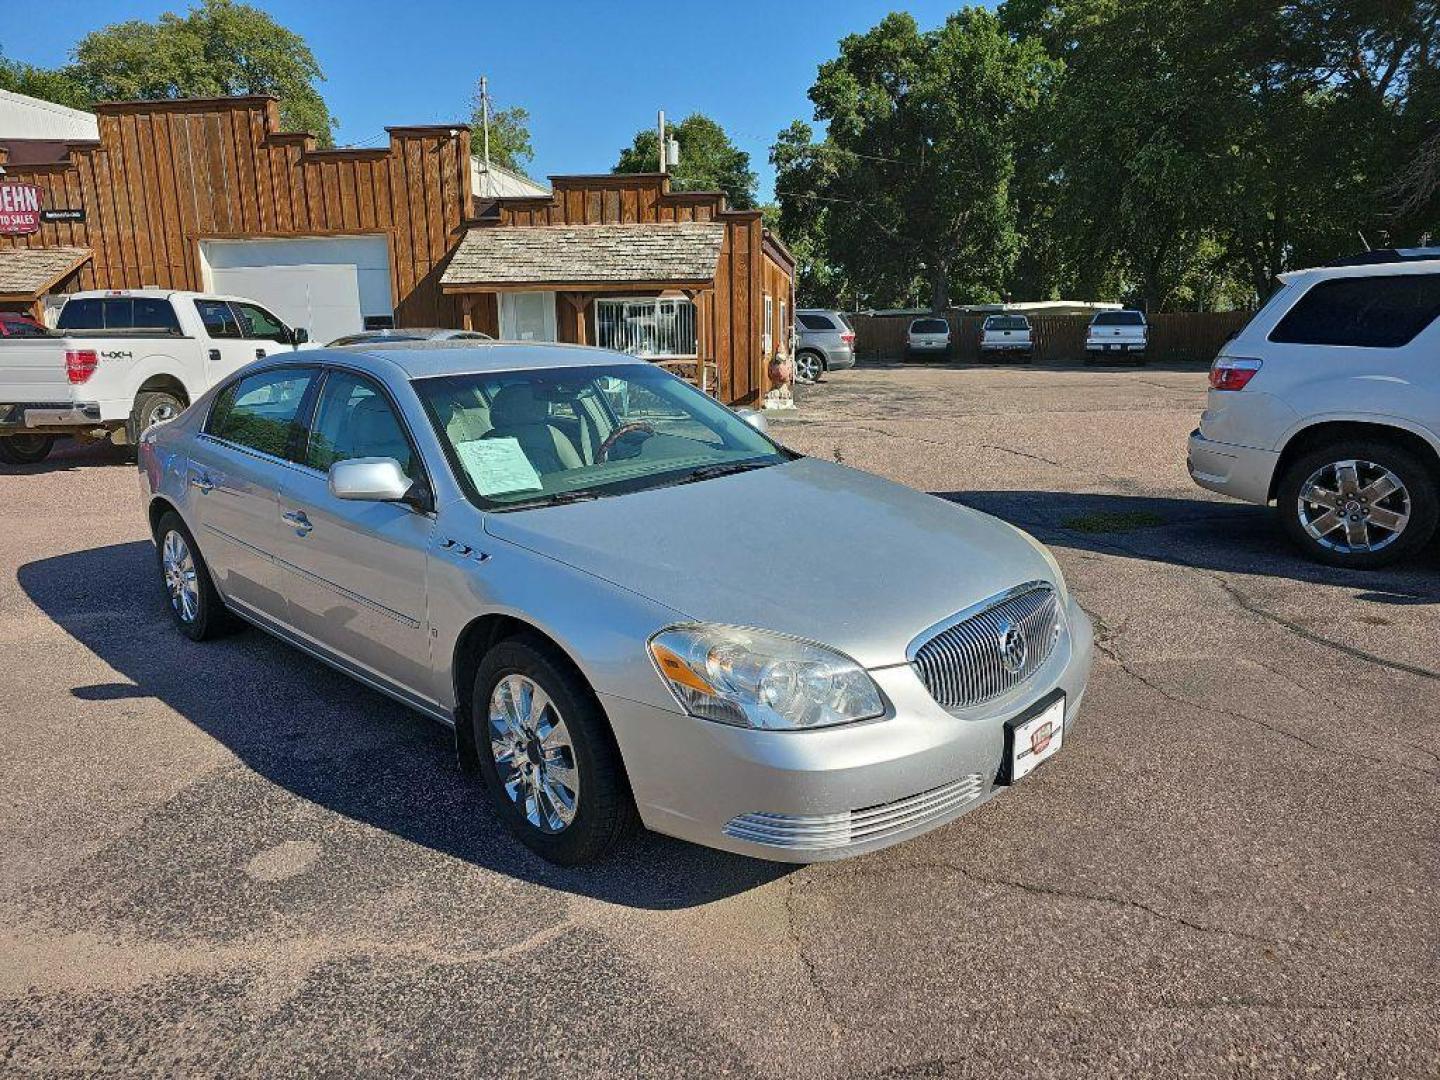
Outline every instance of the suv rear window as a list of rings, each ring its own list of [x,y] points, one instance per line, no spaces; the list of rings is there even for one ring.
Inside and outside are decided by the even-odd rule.
[[[910,327],[912,333],[934,334],[947,332],[950,326],[944,319],[918,319],[913,321]]]
[[[134,329],[179,335],[180,327],[170,302],[166,299],[153,297],[91,297],[69,301],[65,304],[57,321],[57,330],[95,330]]]
[[[1268,336],[1271,342],[1381,348],[1396,348],[1408,344],[1440,314],[1440,273],[1340,278],[1319,282],[1301,297]]]
[[[1028,320],[1021,316],[993,316],[986,319],[983,329],[997,331],[1021,331],[1029,329]]]
[[[832,320],[826,315],[805,313],[798,313],[797,317],[803,327],[810,330],[821,331],[833,331],[837,328]]]
[[[1141,313],[1136,311],[1113,311],[1099,313],[1094,316],[1091,325],[1100,326],[1139,326],[1144,325],[1144,319]]]

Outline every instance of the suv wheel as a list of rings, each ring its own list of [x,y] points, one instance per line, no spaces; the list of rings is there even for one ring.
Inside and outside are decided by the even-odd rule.
[[[49,456],[56,439],[52,436],[30,434],[0,438],[0,461],[14,465],[26,465],[39,463]]]
[[[796,355],[795,362],[796,376],[798,381],[806,383],[816,383],[820,380],[824,372],[824,364],[822,359],[816,352],[802,351]]]
[[[1282,521],[1292,540],[1312,558],[1330,565],[1366,569],[1383,566],[1401,559],[1423,547],[1435,532],[1437,517],[1436,480],[1419,461],[1403,449],[1382,441],[1348,440],[1307,452],[1289,465],[1276,493]]]
[[[543,858],[565,866],[599,860],[634,830],[638,819],[621,760],[605,715],[586,682],[542,640],[522,636],[501,641],[486,654],[476,675],[471,713],[477,756],[489,799],[497,815],[520,841]]]

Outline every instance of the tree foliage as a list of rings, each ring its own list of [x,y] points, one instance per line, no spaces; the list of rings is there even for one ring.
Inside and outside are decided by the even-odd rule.
[[[496,109],[492,98],[489,121],[489,155],[492,162],[524,176],[534,154],[529,127],[530,114],[524,107],[518,106]],[[478,83],[473,100],[470,124],[471,134],[471,153],[482,156],[484,150],[484,116]]]
[[[757,177],[750,167],[750,155],[735,146],[721,125],[703,114],[693,113],[679,123],[668,127],[666,134],[678,140],[680,151],[680,163],[669,170],[673,189],[679,191],[722,191],[729,206],[738,209],[753,209],[757,201]],[[653,129],[637,131],[631,145],[622,150],[613,171],[617,173],[655,172],[658,168],[658,133]]]
[[[305,39],[278,24],[261,9],[233,0],[204,0],[183,16],[166,12],[154,22],[135,20],[114,24],[88,34],[74,47],[72,63],[51,72],[7,61],[0,67],[0,86],[74,107],[87,108],[99,101],[268,94],[279,97],[281,118],[286,129],[313,133],[321,145],[332,146],[335,123],[316,85],[325,78]]]
[[[870,303],[900,303],[915,295],[922,280],[933,307],[947,307],[953,294],[968,300],[997,299],[1019,251],[1012,191],[1018,136],[1054,71],[1038,42],[1010,38],[991,12],[972,7],[952,15],[937,30],[922,32],[909,14],[891,14],[869,32],[841,40],[839,57],[822,65],[811,93],[816,119],[828,123],[827,138],[811,143],[804,124],[786,129],[772,152],[786,238],[800,249],[812,248],[830,267],[813,263],[801,272],[805,280],[844,280]]]

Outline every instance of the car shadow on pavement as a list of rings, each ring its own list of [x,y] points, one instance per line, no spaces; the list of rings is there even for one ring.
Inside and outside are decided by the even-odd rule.
[[[1239,503],[1116,494],[1084,494],[1038,490],[933,492],[937,496],[1001,518],[1026,530],[1049,546],[1125,556],[1222,572],[1234,572],[1355,588],[1357,599],[1391,605],[1440,604],[1440,543],[1433,543],[1417,556],[1378,571],[1356,571],[1329,567],[1304,558],[1284,535],[1273,508]]]
[[[87,702],[155,698],[232,751],[251,770],[302,799],[401,838],[495,872],[614,904],[649,909],[680,909],[708,903],[781,878],[796,867],[732,855],[644,832],[597,867],[559,868],[539,859],[512,838],[491,814],[477,780],[459,770],[450,731],[255,629],[203,645],[191,642],[174,630],[155,571],[152,544],[140,541],[65,554],[21,565],[17,575],[23,591],[47,616],[121,675],[124,680],[74,687],[73,696]]]

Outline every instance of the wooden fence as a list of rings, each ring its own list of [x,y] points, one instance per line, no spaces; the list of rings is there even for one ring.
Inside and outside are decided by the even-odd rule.
[[[1147,357],[1152,360],[1211,362],[1221,345],[1248,321],[1253,312],[1237,311],[1229,312],[1184,312],[1151,315]],[[1029,317],[1035,346],[1033,358],[1038,361],[1077,361],[1085,358],[1084,344],[1090,317],[1081,315],[1042,315]],[[913,316],[869,316],[847,315],[855,330],[858,359],[903,360],[907,331]],[[976,363],[980,359],[978,345],[984,316],[951,313],[948,318],[952,334],[951,360]]]

